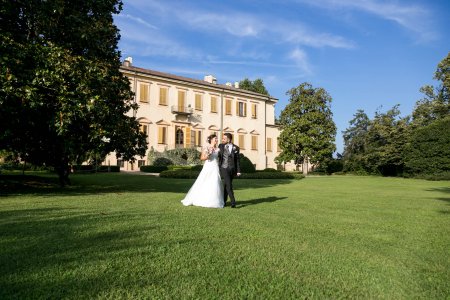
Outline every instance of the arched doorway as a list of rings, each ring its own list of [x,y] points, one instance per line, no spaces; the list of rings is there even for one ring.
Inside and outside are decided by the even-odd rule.
[[[176,136],[175,147],[178,148],[184,148],[184,133],[182,129],[178,127],[176,130]]]

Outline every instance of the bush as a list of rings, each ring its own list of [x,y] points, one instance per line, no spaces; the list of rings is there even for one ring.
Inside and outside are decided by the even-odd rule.
[[[200,172],[201,171],[185,170],[167,170],[160,173],[159,176],[163,178],[170,178],[189,179],[193,179],[197,178]]]
[[[255,166],[253,164],[250,160],[250,159],[246,157],[241,153],[240,156],[240,165],[241,173],[252,173],[256,172]]]
[[[281,170],[277,170],[273,168],[266,168],[263,170],[257,172],[281,172]]]
[[[237,177],[236,175],[235,179],[240,179],[238,178],[245,179],[300,179],[305,178],[303,174],[296,172],[257,172],[253,173],[244,173]],[[179,170],[169,170],[161,172],[159,176],[165,178],[175,178],[194,179],[198,177],[200,171],[177,169]]]
[[[169,169],[168,168],[167,166],[160,166],[148,165],[144,165],[146,166],[141,166],[140,169],[141,172],[156,173],[160,173]]]
[[[120,166],[114,166],[102,165],[97,167],[97,172],[120,172]]]
[[[253,173],[245,173],[241,174],[241,176],[234,178],[247,179],[302,179],[305,177],[303,174],[296,172],[257,172]]]
[[[172,160],[169,159],[165,157],[159,157],[155,159],[152,165],[154,166],[161,167],[166,167],[173,164]]]

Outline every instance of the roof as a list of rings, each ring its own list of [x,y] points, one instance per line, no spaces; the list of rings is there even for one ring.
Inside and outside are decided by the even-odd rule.
[[[182,81],[188,83],[204,86],[213,89],[221,90],[225,90],[236,93],[241,93],[258,97],[259,98],[263,98],[270,101],[276,102],[279,100],[271,96],[258,93],[222,84],[209,83],[209,82],[202,80],[185,77],[167,73],[131,66],[126,66],[122,65],[119,69],[130,72],[135,72],[143,74],[148,75],[174,80]]]

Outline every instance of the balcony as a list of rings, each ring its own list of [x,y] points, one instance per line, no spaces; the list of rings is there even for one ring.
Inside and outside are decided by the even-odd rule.
[[[194,111],[192,107],[178,106],[171,106],[171,112],[175,114],[184,115],[189,115],[193,114],[193,110]]]

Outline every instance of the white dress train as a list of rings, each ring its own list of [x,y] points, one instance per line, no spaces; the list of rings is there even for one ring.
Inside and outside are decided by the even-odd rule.
[[[187,206],[191,205],[212,208],[224,208],[223,192],[223,188],[220,175],[218,163],[218,156],[219,150],[217,147],[210,155],[209,159],[206,160],[200,173],[193,185],[186,195],[184,199],[181,201],[183,205]]]

